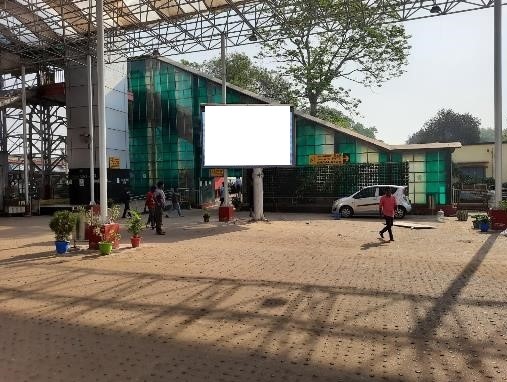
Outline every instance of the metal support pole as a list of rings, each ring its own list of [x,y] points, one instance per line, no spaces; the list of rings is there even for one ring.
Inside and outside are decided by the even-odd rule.
[[[28,155],[27,138],[27,134],[26,101],[26,85],[25,66],[23,65],[21,69],[22,85],[22,117],[23,139],[23,144],[24,166],[24,178],[25,200],[26,212],[28,213],[32,210],[30,209],[29,188],[29,168]]]
[[[90,164],[90,205],[95,205],[94,184],[94,173],[95,175],[94,166],[94,132],[93,109],[93,96],[92,73],[92,62],[91,55],[87,55],[88,83],[88,111],[89,133],[89,142],[90,146],[89,150]]]
[[[494,9],[494,115],[495,137],[495,161],[494,166],[495,188],[495,201],[497,205],[502,199],[502,116],[502,67],[501,69],[502,59],[501,33],[502,31],[502,0],[495,0]]]
[[[226,77],[227,73],[226,66],[226,37],[225,32],[221,32],[221,53],[222,75],[222,103],[227,105],[227,98],[226,100],[227,94]],[[228,171],[226,167],[224,170],[224,205],[229,207],[230,203],[229,199],[228,178]]]
[[[103,0],[97,0],[96,3],[97,57],[97,100],[98,118],[99,140],[99,161],[100,183],[100,211],[102,223],[105,223],[107,219],[107,192],[106,141],[106,134],[105,103],[105,96],[104,89],[105,85],[104,76],[104,35],[103,12]]]

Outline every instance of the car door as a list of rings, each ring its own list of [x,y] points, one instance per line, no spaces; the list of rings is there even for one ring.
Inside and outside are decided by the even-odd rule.
[[[378,187],[366,187],[354,196],[355,202],[355,213],[360,214],[374,214],[378,209]]]

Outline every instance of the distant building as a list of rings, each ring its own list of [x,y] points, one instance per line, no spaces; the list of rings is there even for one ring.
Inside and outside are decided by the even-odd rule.
[[[463,146],[455,150],[452,155],[452,160],[463,175],[469,176],[476,179],[493,178],[494,176],[494,143],[480,143],[476,144],[464,145]],[[507,143],[503,143],[502,152],[503,150],[502,167],[502,178],[503,182],[507,182]]]

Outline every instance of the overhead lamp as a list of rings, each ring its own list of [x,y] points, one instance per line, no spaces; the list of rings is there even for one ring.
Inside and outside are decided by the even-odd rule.
[[[440,7],[436,4],[430,9],[430,13],[433,14],[440,14],[442,11]]]
[[[158,49],[154,49],[152,53],[152,55],[156,57],[160,56],[159,50]]]
[[[255,33],[253,31],[252,33],[249,37],[248,40],[252,42],[256,42],[258,39]]]

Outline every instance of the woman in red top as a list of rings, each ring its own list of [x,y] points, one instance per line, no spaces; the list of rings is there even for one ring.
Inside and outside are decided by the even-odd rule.
[[[385,191],[385,195],[381,197],[379,204],[379,211],[380,215],[384,217],[386,223],[386,227],[380,231],[379,230],[379,235],[384,238],[383,234],[388,230],[390,241],[394,241],[392,230],[393,223],[396,209],[397,208],[396,199],[391,193],[391,189],[387,188]]]
[[[155,186],[151,186],[150,190],[146,195],[145,209],[148,208],[149,214],[148,220],[146,224],[146,226],[150,225],[152,230],[155,228],[155,204],[154,193],[156,189],[156,187]]]

